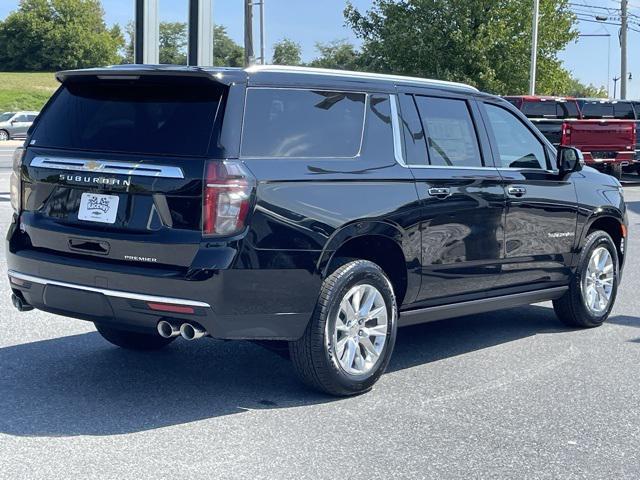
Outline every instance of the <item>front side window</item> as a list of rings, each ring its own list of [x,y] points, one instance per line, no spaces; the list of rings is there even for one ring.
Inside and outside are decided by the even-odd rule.
[[[332,157],[337,158],[354,157],[359,154],[362,141],[366,98],[365,93],[337,92],[333,91],[266,88],[249,88],[247,93],[242,145],[242,155],[246,157],[314,157],[319,158]]]
[[[497,155],[497,166],[504,168],[523,168],[546,169],[546,160],[544,146],[532,132],[514,115],[505,109],[491,104],[485,104],[488,117],[498,150]]]
[[[471,168],[483,166],[475,129],[469,109],[465,100],[420,96],[415,96],[427,140],[430,161],[431,165],[442,166],[467,167]]]
[[[0,114],[0,122],[5,122],[10,120],[10,119],[16,114],[12,112],[8,112],[6,113]]]

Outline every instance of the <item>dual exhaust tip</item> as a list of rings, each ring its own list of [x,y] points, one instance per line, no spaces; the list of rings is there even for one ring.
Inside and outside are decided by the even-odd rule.
[[[164,338],[171,338],[176,337],[179,335],[186,340],[190,341],[199,339],[207,335],[207,332],[201,326],[188,323],[184,323],[179,326],[178,325],[162,319],[157,325],[157,330],[160,336]]]

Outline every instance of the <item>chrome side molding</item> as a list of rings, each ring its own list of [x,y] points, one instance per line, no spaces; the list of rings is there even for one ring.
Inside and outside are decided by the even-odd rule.
[[[212,308],[208,303],[192,300],[143,294],[117,290],[113,290],[70,283],[53,280],[17,272],[13,270],[8,270],[8,277],[28,282],[43,285],[53,285],[73,289],[104,294],[105,296],[137,300],[148,302],[172,304],[204,308]]]
[[[168,178],[184,179],[184,173],[180,167],[172,166],[166,166],[144,163],[126,162],[103,160],[95,160],[59,157],[50,157],[36,156],[31,161],[30,166],[35,167],[69,171],[77,171],[107,174]]]

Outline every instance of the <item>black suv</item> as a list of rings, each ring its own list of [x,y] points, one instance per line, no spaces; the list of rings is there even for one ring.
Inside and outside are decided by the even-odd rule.
[[[180,335],[189,341],[203,337],[255,340],[270,346],[286,346],[297,372],[309,385],[337,396],[367,391],[386,369],[394,346],[397,327],[551,300],[560,319],[572,326],[595,327],[605,321],[614,304],[625,254],[626,216],[621,186],[615,179],[582,165],[579,151],[565,147],[557,150],[508,102],[465,85],[403,77],[283,67],[236,69],[157,66],[129,66],[58,73],[61,85],[30,132],[24,149],[16,151],[11,187],[15,214],[8,235],[8,266],[14,304],[23,311],[33,308],[92,321],[104,338],[120,347],[149,350],[164,347]]]

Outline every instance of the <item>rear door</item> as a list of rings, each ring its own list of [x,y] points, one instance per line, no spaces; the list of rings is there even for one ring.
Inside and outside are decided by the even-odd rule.
[[[168,76],[127,80],[87,78],[66,82],[43,113],[30,139],[24,164],[22,229],[28,234],[33,247],[42,251],[89,257],[106,261],[184,267],[191,265],[202,238],[202,214],[203,169],[208,158],[221,158],[215,147],[210,147],[214,133],[218,129],[217,115],[225,94],[224,88],[208,79]]]
[[[495,162],[504,180],[504,188],[507,200],[506,221],[504,235],[505,255],[496,287],[509,288],[512,292],[532,290],[565,283],[569,282],[571,257],[575,241],[578,209],[576,192],[570,176],[562,179],[552,167],[552,151],[537,132],[501,102],[497,103],[488,100],[480,103],[490,137]]]
[[[25,137],[28,129],[31,124],[26,114],[19,114],[12,120],[11,125],[12,125],[11,130],[11,137]]]
[[[484,131],[476,128],[478,119],[475,101],[463,95],[442,96],[436,93],[423,93],[405,91],[399,95],[404,127],[407,161],[415,177],[420,201],[420,215],[422,238],[422,285],[418,299],[426,306],[445,302],[468,300],[485,296],[495,283],[502,252],[504,204],[505,200],[500,176],[493,166]]]

